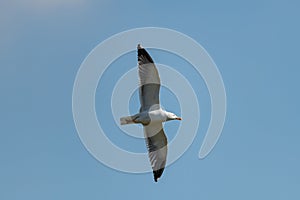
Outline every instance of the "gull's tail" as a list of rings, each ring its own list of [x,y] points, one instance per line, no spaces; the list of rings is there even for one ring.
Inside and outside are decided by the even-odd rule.
[[[136,123],[133,121],[133,117],[131,116],[127,116],[125,117],[121,117],[120,120],[120,124],[123,125]]]

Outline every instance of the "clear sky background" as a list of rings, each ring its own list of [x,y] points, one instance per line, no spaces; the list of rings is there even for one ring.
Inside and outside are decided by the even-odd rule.
[[[172,1],[144,1],[40,0],[1,0],[0,5],[0,135],[0,199],[155,199],[204,199],[208,200],[233,199],[251,200],[256,199],[300,199],[300,156],[299,75],[300,71],[299,50],[300,41],[299,12],[300,4],[297,0],[209,1],[176,2]],[[159,182],[155,184],[151,173],[141,174],[122,173],[104,166],[88,153],[77,135],[72,116],[72,92],[75,76],[83,60],[95,46],[113,34],[132,28],[154,26],[170,28],[186,34],[193,38],[205,48],[215,61],[222,75],[227,93],[227,118],[221,138],[209,156],[203,160],[198,160],[198,154],[209,120],[209,98],[203,82],[199,77],[199,85],[191,78],[196,91],[201,91],[196,95],[204,100],[200,103],[203,120],[197,137],[187,152],[176,162],[167,168]],[[144,140],[126,138],[116,127],[105,126],[106,130],[111,130],[110,138],[119,145],[132,151],[145,151]],[[104,78],[108,87],[98,88],[96,97],[101,103],[101,92],[106,92],[113,87],[115,79],[108,79],[116,71],[117,61]],[[149,50],[155,61],[176,66],[171,56]],[[170,110],[176,111],[177,102],[168,90],[162,90],[166,104],[170,103]],[[100,102],[97,106],[97,112],[102,124],[113,124],[112,117],[102,118]],[[127,54],[126,59],[133,61],[123,64],[130,68],[136,61],[136,53]],[[132,112],[138,109],[133,96],[131,108]],[[168,137],[173,138],[172,131],[167,131]],[[179,127],[177,122],[170,126]],[[185,75],[194,73],[187,71]]]

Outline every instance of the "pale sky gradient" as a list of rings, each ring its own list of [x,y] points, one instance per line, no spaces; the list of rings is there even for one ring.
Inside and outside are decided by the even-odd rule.
[[[171,1],[86,1],[82,0],[70,1],[11,1],[5,0],[0,2],[0,119],[1,123],[0,156],[0,199],[73,199],[196,199],[241,199],[245,200],[262,199],[270,199],[275,200],[300,198],[300,151],[299,104],[300,100],[299,87],[299,47],[300,43],[299,12],[300,3],[296,0],[230,1],[200,1],[175,3]],[[72,117],[72,92],[74,80],[81,63],[91,50],[102,41],[114,34],[133,28],[152,26],[171,28],[186,34],[193,38],[205,48],[215,61],[222,75],[227,93],[228,112],[224,129],[221,138],[209,156],[203,160],[198,160],[198,152],[209,122],[210,110],[209,95],[201,77],[195,77],[193,72],[184,61],[172,55],[155,50],[149,50],[155,61],[169,65],[179,70],[186,66],[188,70],[181,70],[195,88],[201,109],[201,125],[196,138],[189,150],[176,162],[165,170],[161,180],[157,183],[153,182],[152,174],[131,174],[118,172],[103,165],[92,157],[83,146],[77,134]],[[109,138],[116,144],[131,151],[144,152],[146,147],[144,141],[124,135],[115,124],[111,115],[109,98],[110,92],[121,73],[118,69],[120,61],[116,61],[107,72],[102,81],[106,83],[106,87],[99,87],[96,95],[98,116],[105,129],[110,133]],[[177,103],[168,90],[162,89],[163,105],[169,105],[175,112]],[[136,53],[132,52],[124,57],[123,68],[130,69],[136,62]],[[134,112],[138,110],[137,96],[133,96],[130,110]],[[167,133],[169,139],[174,138],[173,131],[179,126],[170,124]],[[103,119],[103,113],[109,116]]]

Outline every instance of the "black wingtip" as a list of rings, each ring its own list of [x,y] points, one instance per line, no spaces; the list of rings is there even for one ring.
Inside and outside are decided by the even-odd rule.
[[[164,168],[161,169],[153,171],[154,179],[155,182],[159,181],[158,180],[161,176],[164,170]]]
[[[137,47],[138,55],[138,61],[142,63],[142,64],[153,63],[155,62],[153,60],[147,51],[146,51],[139,43]]]

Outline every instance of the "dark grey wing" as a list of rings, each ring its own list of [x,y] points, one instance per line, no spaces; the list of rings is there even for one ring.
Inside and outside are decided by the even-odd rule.
[[[148,151],[149,158],[153,172],[155,182],[157,182],[158,178],[160,178],[164,170],[166,164],[167,152],[167,139],[163,129],[162,123],[150,123],[149,125],[145,126],[144,127],[144,131],[146,143]]]
[[[138,45],[137,49],[138,49],[138,65],[139,71],[138,69],[139,75],[139,92],[141,107],[140,112],[145,111],[151,109],[151,110],[158,109],[159,107],[160,102],[159,102],[160,80],[159,75],[156,67],[152,59],[146,50],[139,45]]]

